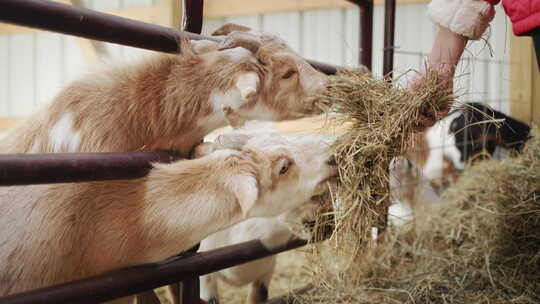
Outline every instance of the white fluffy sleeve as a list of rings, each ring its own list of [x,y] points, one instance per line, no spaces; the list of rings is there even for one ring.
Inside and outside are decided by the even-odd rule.
[[[483,0],[432,0],[428,7],[428,15],[435,23],[447,28],[453,32],[461,35],[473,40],[479,39],[485,31],[494,16],[495,12],[493,7],[490,3]]]

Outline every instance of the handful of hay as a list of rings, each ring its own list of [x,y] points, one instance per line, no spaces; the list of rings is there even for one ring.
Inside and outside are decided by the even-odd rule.
[[[344,71],[332,76],[323,98],[327,110],[338,113],[337,123],[347,123],[351,126],[346,134],[338,139],[334,146],[340,182],[336,195],[339,202],[335,212],[336,228],[333,237],[337,254],[350,262],[371,242],[371,227],[383,228],[386,223],[385,215],[389,204],[389,162],[395,157],[403,154],[407,147],[414,129],[418,128],[418,118],[420,113],[426,113],[428,109],[437,112],[449,106],[453,99],[452,91],[442,85],[435,74],[428,74],[422,83],[413,90],[396,88],[383,79],[377,79],[370,75]]]

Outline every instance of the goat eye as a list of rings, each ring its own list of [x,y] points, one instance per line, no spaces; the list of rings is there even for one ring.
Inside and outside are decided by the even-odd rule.
[[[280,170],[279,173],[281,175],[285,174],[287,172],[289,168],[289,164],[287,163],[283,165]]]
[[[296,71],[292,69],[290,70],[289,70],[284,74],[282,78],[284,79],[288,79],[292,77],[295,73],[296,75]]]

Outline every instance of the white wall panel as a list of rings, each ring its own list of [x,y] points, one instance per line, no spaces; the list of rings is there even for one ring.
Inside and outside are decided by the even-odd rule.
[[[9,106],[9,94],[11,82],[9,72],[9,45],[10,37],[6,35],[0,37],[0,117],[7,117],[10,115]]]
[[[343,58],[342,64],[346,66],[357,66],[359,58],[359,39],[360,23],[359,8],[350,8],[345,10],[344,17],[344,37],[345,37],[343,45]]]
[[[65,83],[75,80],[87,71],[87,65],[77,41],[76,42],[76,38],[68,36],[63,36],[62,41],[64,60],[62,75],[64,84]]]
[[[407,79],[413,76],[416,71],[420,70],[424,62],[424,57],[419,53],[428,53],[432,46],[435,31],[435,27],[426,15],[426,4],[409,4],[407,5],[400,5],[396,13],[395,49],[394,66],[394,77],[401,77],[401,84],[405,84]]]
[[[374,75],[381,76],[382,72],[383,45],[384,38],[384,9],[382,5],[378,5],[374,7],[374,12],[373,17],[374,21],[373,28],[373,55],[372,71]]]
[[[342,50],[345,39],[342,20],[344,13],[343,9],[334,9],[330,10],[323,10],[305,11],[303,14],[301,54],[307,58],[338,65],[342,64],[343,53]]]
[[[206,36],[210,36],[212,32],[213,32],[225,23],[226,23],[226,19],[224,18],[208,18],[203,21],[202,35]]]
[[[62,67],[64,63],[62,39],[62,35],[44,32],[40,32],[36,34],[36,60],[35,64],[36,104],[39,106],[50,102],[62,86],[63,82]]]
[[[275,34],[284,39],[295,51],[300,52],[301,36],[301,17],[300,12],[288,12],[284,13],[278,13],[266,14],[262,15],[262,31]]]
[[[10,60],[9,61],[9,74],[11,86],[8,99],[10,104],[10,116],[25,116],[32,112],[35,108],[35,33],[24,33],[22,34],[16,34],[11,36],[9,47]]]

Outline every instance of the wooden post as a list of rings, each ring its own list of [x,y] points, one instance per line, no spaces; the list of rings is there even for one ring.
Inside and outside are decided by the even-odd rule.
[[[511,33],[510,44],[510,56],[511,60],[510,73],[510,106],[511,116],[524,122],[540,124],[540,75],[532,40],[531,37],[517,37]]]
[[[183,8],[182,1],[180,0],[176,0],[171,4],[173,5],[172,10],[172,19],[173,21],[171,25],[174,28],[179,30],[183,30],[182,25]]]
[[[22,121],[22,119],[20,118],[9,118],[5,117],[7,118],[0,118],[0,132],[4,132],[13,127],[18,123]]]

